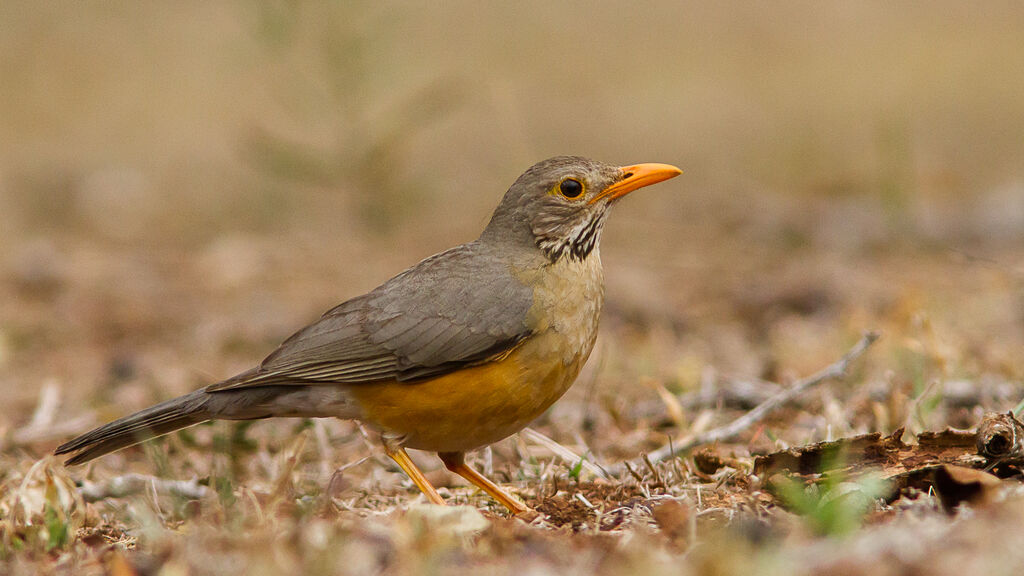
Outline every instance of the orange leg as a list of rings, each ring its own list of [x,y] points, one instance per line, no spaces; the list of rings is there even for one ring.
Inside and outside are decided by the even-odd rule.
[[[399,445],[395,445],[385,441],[384,446],[386,454],[395,461],[410,478],[414,483],[432,503],[445,506],[445,502],[408,455],[403,447]]]
[[[528,507],[514,499],[495,484],[465,463],[464,458],[464,453],[458,452],[438,453],[448,470],[460,476],[481,489],[508,509],[516,516],[532,511]]]

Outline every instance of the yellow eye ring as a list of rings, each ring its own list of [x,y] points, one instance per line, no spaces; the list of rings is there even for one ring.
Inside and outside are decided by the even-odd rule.
[[[574,178],[566,178],[560,182],[557,188],[559,194],[568,199],[577,199],[583,196],[585,188],[583,184],[578,180]]]

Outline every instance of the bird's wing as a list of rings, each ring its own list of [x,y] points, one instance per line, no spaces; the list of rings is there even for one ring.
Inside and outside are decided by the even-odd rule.
[[[349,383],[354,384],[386,380],[408,381],[442,375],[467,365],[483,363],[505,354],[531,333],[525,322],[532,300],[532,290],[517,280],[507,265],[491,257],[480,247],[471,242],[427,259],[392,279],[374,291],[346,302],[325,313],[321,319],[291,336],[256,368],[207,388],[208,392],[266,385]]]

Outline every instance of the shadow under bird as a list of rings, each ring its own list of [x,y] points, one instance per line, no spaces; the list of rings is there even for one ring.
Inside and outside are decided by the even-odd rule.
[[[515,434],[552,405],[571,385],[593,349],[605,290],[598,246],[609,208],[628,192],[680,175],[679,168],[661,163],[618,167],[579,157],[562,156],[545,160],[529,168],[508,190],[479,238],[425,259],[372,291],[336,306],[312,324],[293,334],[254,369],[99,427],[57,448],[56,454],[72,454],[66,464],[79,464],[120,449],[209,419],[244,420],[278,417],[330,417],[360,420],[380,432],[384,449],[432,502],[445,503],[404,449],[436,451],[447,468],[485,491],[516,515],[530,510],[464,462],[464,453]]]

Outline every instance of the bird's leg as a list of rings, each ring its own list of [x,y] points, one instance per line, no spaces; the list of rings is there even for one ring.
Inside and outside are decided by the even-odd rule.
[[[439,505],[446,505],[445,502],[423,474],[411,459],[403,447],[398,443],[391,439],[384,437],[383,443],[386,454],[396,462],[415,484],[432,503]]]
[[[465,463],[463,452],[443,452],[438,454],[448,470],[462,477],[488,494],[511,511],[514,515],[518,516],[531,511],[528,507],[514,499],[495,484]]]

